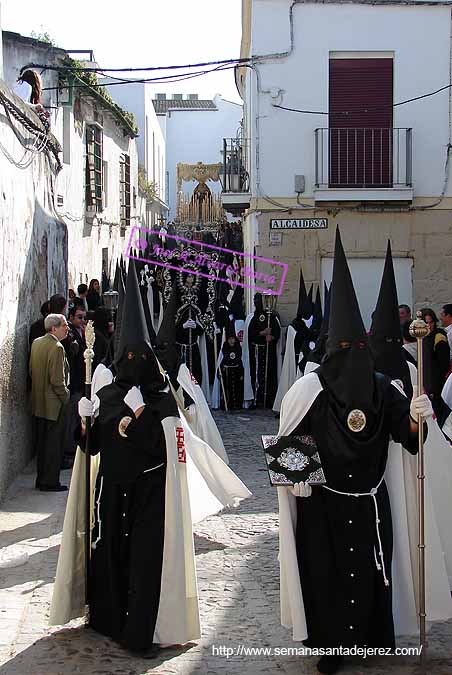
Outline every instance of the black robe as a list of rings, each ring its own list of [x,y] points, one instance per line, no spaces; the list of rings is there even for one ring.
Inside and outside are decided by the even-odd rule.
[[[97,631],[133,650],[148,649],[152,644],[159,605],[163,555],[165,519],[166,445],[161,421],[167,417],[178,415],[176,403],[170,394],[160,393],[147,400],[145,395],[146,406],[137,420],[123,400],[127,391],[113,383],[99,390],[100,410],[92,429],[90,445],[92,454],[100,453],[100,466],[96,484],[94,505],[95,523],[92,535],[92,550],[89,585],[90,625]],[[124,438],[119,432],[119,423],[125,417],[132,418]]]
[[[278,387],[277,358],[277,354],[278,344],[281,332],[280,324],[274,313],[271,314],[270,321],[271,335],[275,338],[267,343],[266,337],[258,334],[268,326],[268,320],[267,315],[263,310],[262,312],[256,311],[248,326],[249,357],[251,382],[255,398],[255,403],[257,407],[272,408]],[[266,364],[267,346],[268,344],[268,364],[266,370]],[[265,382],[265,376],[267,370],[267,382]]]
[[[222,349],[223,358],[220,366],[227,399],[227,405],[229,410],[239,410],[243,408],[244,386],[244,370],[242,360],[242,352],[240,344],[236,337],[236,343],[232,348],[226,341]],[[220,385],[221,408],[225,409],[223,393],[222,387]]]
[[[310,354],[312,350],[310,343],[315,341],[314,333],[309,329],[301,318],[297,318],[292,321],[292,325],[296,332],[294,340],[295,363],[296,367],[300,368],[300,372],[303,373]]]
[[[379,647],[394,647],[395,642],[392,609],[391,566],[393,545],[390,503],[384,480],[378,489],[376,496],[385,570],[389,585],[385,585],[382,569],[378,570],[376,564],[379,552],[374,499],[370,496],[355,497],[338,494],[319,486],[313,486],[310,498],[297,498],[297,554],[309,637],[305,644],[310,647],[330,647],[360,645]],[[364,441],[359,439],[359,434],[343,429],[336,420],[328,403],[328,395],[325,389],[320,393],[304,418],[291,435],[311,434],[315,438],[328,486],[340,492],[366,493],[377,487],[385,471],[390,436],[414,454],[417,450],[417,437],[410,434],[408,399],[400,394],[385,376],[377,375],[377,385],[383,390],[383,413],[371,435]]]

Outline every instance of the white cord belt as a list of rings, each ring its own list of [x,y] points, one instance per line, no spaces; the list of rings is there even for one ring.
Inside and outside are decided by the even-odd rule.
[[[374,503],[376,523],[376,530],[379,548],[379,554],[381,565],[378,561],[374,546],[374,556],[377,570],[382,570],[385,585],[389,587],[389,580],[387,579],[381,538],[379,526],[380,523],[378,507],[376,496],[379,488],[383,480],[382,476],[377,486],[371,489],[370,492],[362,493],[356,493],[342,492],[329,487],[325,485],[322,487],[337,494],[352,497],[363,497],[368,496],[372,497]]]

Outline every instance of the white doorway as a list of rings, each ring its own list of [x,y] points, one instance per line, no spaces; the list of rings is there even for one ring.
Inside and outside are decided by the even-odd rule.
[[[375,308],[378,296],[385,259],[381,258],[347,258],[362,316],[366,329],[370,329],[371,315]],[[412,258],[393,258],[399,304],[407,304],[412,308],[413,296],[412,272],[413,262]],[[321,289],[324,281],[330,286],[332,278],[333,258],[321,258]]]

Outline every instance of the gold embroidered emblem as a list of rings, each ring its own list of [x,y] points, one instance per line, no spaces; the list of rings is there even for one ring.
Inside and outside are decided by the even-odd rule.
[[[365,428],[366,424],[366,418],[365,413],[358,409],[353,409],[349,414],[347,418],[347,423],[350,430],[354,432],[360,432]]]
[[[127,438],[127,434],[125,432],[132,420],[132,418],[128,416],[124,416],[120,421],[118,427],[118,431],[121,437],[126,438]]]

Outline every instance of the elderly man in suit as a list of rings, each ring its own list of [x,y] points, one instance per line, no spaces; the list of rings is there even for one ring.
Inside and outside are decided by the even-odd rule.
[[[69,367],[61,340],[67,337],[68,327],[66,319],[63,314],[49,314],[44,320],[46,335],[36,339],[32,345],[30,360],[30,373],[32,381],[32,412],[35,418],[37,461],[37,474],[36,487],[42,491],[65,491],[67,487],[60,484],[59,477],[63,454],[66,428],[67,406],[69,399]]]

